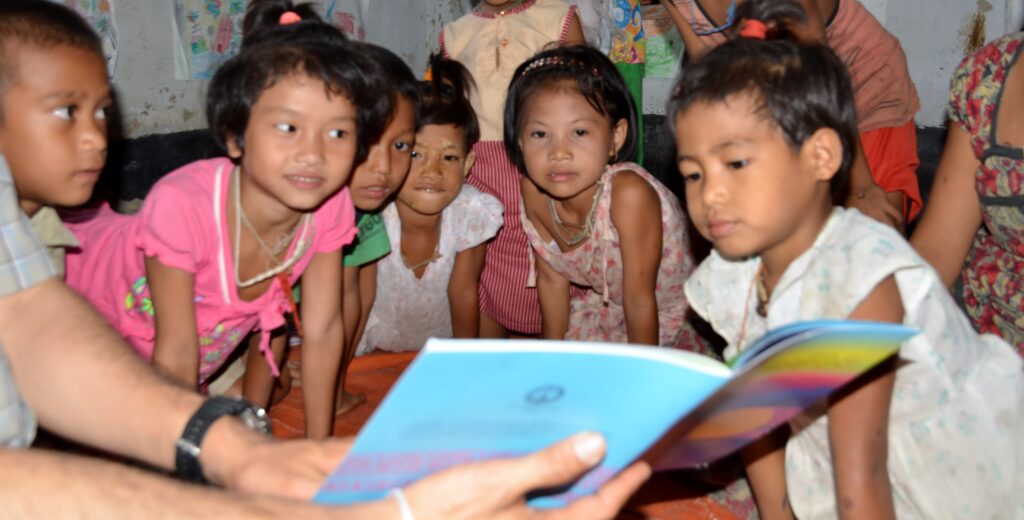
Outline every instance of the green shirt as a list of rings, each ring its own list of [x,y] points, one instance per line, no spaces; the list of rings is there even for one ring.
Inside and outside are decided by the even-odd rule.
[[[362,213],[357,210],[358,225],[358,231],[352,242],[343,248],[343,267],[357,267],[378,259],[391,252],[391,246],[382,215],[378,213]],[[296,302],[301,301],[301,292],[299,282],[293,288],[293,296]]]
[[[348,267],[360,266],[383,257],[391,251],[391,247],[383,218],[379,212],[373,213],[363,213],[358,222],[358,233],[351,243],[343,248],[343,266]]]

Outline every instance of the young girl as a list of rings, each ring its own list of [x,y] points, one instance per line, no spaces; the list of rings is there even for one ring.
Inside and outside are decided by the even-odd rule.
[[[847,66],[852,79],[858,116],[859,145],[853,167],[847,204],[900,229],[920,212],[922,204],[916,173],[918,161],[914,116],[919,108],[918,96],[909,74],[906,58],[898,40],[884,28],[858,0],[799,0],[807,14],[806,23],[798,38],[828,44]],[[735,21],[739,18],[747,0],[661,0],[680,32],[690,59],[696,59],[734,34]]]
[[[573,45],[541,52],[518,68],[510,86],[505,115],[505,145],[512,162],[527,175],[521,182],[523,209],[521,220],[536,258],[537,286],[541,299],[543,337],[680,346],[692,349],[699,346],[685,318],[687,305],[682,286],[694,266],[688,246],[685,218],[677,198],[640,166],[629,161],[635,154],[636,111],[628,89],[610,60],[594,48]],[[570,298],[570,284],[588,288],[583,294]]]
[[[688,210],[697,229],[713,243],[714,250],[685,285],[690,303],[728,343],[727,357],[733,357],[767,330],[800,320],[848,318],[904,323],[922,332],[902,346],[900,358],[879,368],[852,389],[828,400],[825,410],[793,420],[786,442],[766,441],[744,453],[750,480],[763,518],[1012,518],[1023,514],[1020,487],[1024,473],[1024,428],[1021,411],[1024,383],[1021,361],[1006,343],[993,336],[977,336],[937,276],[896,231],[853,210],[832,207],[832,195],[848,179],[856,143],[856,119],[850,82],[843,64],[828,47],[787,42],[800,7],[791,1],[775,0],[760,6],[761,19],[741,19],[742,33],[750,36],[727,42],[691,65],[676,87],[668,108],[676,131],[679,170],[685,179]]]
[[[406,63],[389,50],[375,45],[362,44],[363,55],[380,67],[393,93],[395,107],[379,140],[370,147],[366,161],[356,167],[349,181],[348,187],[356,212],[359,231],[354,241],[343,250],[343,270],[344,290],[343,303],[346,340],[337,400],[337,411],[342,414],[366,400],[365,396],[346,393],[344,387],[345,371],[360,341],[375,299],[378,260],[392,251],[381,208],[392,200],[408,174],[416,133],[416,119],[418,100],[418,85],[415,77]]]
[[[384,209],[383,214],[393,253],[378,262],[377,295],[357,352],[362,353],[375,349],[394,351],[418,350],[429,337],[479,337],[479,284],[485,256],[485,242],[493,237],[502,223],[502,206],[495,198],[463,184],[474,158],[471,148],[480,136],[477,121],[468,97],[472,81],[464,67],[453,61],[431,57],[432,78],[421,94],[410,173],[398,193],[396,201]]]
[[[485,337],[503,337],[511,332],[531,335],[540,332],[540,311],[536,289],[526,287],[529,268],[529,245],[521,226],[518,213],[520,205],[519,175],[505,153],[502,143],[503,109],[510,80],[516,67],[535,53],[552,44],[582,43],[584,39],[576,8],[564,0],[478,0],[472,12],[447,25],[439,36],[441,55],[460,62],[469,69],[476,83],[471,99],[479,121],[481,141],[474,146],[476,158],[468,179],[469,184],[497,198],[505,208],[504,225],[487,248],[487,258],[480,285],[481,335]]]
[[[68,283],[87,297],[147,360],[185,385],[203,388],[245,337],[257,330],[259,354],[250,355],[250,360],[264,358],[276,375],[278,362],[270,347],[272,333],[284,325],[283,313],[293,311],[288,299],[290,287],[302,274],[304,349],[305,413],[308,437],[320,438],[331,434],[337,376],[343,342],[341,249],[357,233],[349,193],[342,189],[355,162],[364,159],[368,144],[375,141],[390,109],[390,98],[378,94],[386,89],[373,66],[310,12],[290,10],[287,2],[252,2],[247,18],[271,21],[254,32],[266,36],[246,43],[242,51],[219,69],[209,87],[207,113],[212,131],[230,157],[195,162],[167,175],[154,186],[138,215],[121,216],[104,207],[93,218],[75,223],[72,229],[81,244],[81,253],[68,256]],[[247,379],[244,393],[250,400],[266,405],[271,385],[250,385]],[[283,351],[283,335],[274,337],[275,352]]]

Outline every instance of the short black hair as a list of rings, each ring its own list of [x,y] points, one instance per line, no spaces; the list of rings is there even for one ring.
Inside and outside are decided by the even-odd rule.
[[[27,45],[47,49],[61,45],[66,45],[92,52],[103,58],[102,45],[98,36],[84,19],[71,9],[63,5],[43,0],[1,0],[0,5],[0,95],[14,80],[17,73],[12,55],[18,45]]]
[[[676,116],[696,103],[720,103],[732,96],[746,94],[754,97],[758,112],[778,127],[789,145],[796,150],[819,129],[828,128],[837,132],[843,147],[842,162],[830,185],[833,196],[839,196],[846,190],[858,140],[857,119],[853,91],[846,67],[828,45],[815,42],[799,42],[792,29],[807,19],[800,5],[791,0],[746,0],[737,13],[737,26],[742,26],[744,20],[758,20],[766,25],[766,39],[735,37],[710,51],[695,62],[686,66],[675,86],[666,110],[673,133],[681,131],[700,131],[700,129],[680,129],[675,127]]]
[[[479,140],[480,132],[478,120],[470,100],[471,89],[476,88],[470,72],[459,62],[445,58],[433,53],[429,60],[431,79],[420,83],[419,90],[419,104],[416,125],[418,129],[428,125],[453,125],[462,129],[465,137],[466,152],[470,151],[475,143]]]
[[[363,56],[359,45],[348,41],[339,30],[317,18],[308,17],[295,24],[280,25],[277,21],[281,13],[294,9],[291,2],[281,0],[254,1],[250,4],[246,15],[247,33],[239,53],[220,66],[209,84],[206,111],[211,132],[219,145],[225,148],[230,138],[244,151],[243,137],[248,124],[252,107],[264,91],[283,78],[297,73],[321,81],[329,95],[343,95],[350,99],[357,111],[357,147],[355,165],[365,160],[370,146],[378,140],[393,109],[393,98],[379,94],[387,91],[387,83],[379,67]]]
[[[396,95],[400,96],[411,102],[414,108],[414,119],[418,121],[419,115],[419,104],[420,84],[408,64],[389,49],[371,43],[360,43],[361,53],[371,62],[378,66],[387,83],[388,89],[393,93],[392,98]],[[387,120],[388,125],[394,116],[394,108],[391,115]],[[395,104],[397,108],[397,99],[394,99]]]
[[[599,113],[607,117],[612,125],[621,119],[627,122],[627,137],[612,161],[618,162],[635,160],[638,146],[637,131],[637,110],[632,96],[622,76],[609,58],[595,48],[585,45],[572,45],[541,51],[521,64],[516,70],[510,85],[504,112],[504,146],[509,158],[522,174],[526,174],[525,163],[518,136],[523,127],[526,107],[532,96],[544,90],[570,84]]]

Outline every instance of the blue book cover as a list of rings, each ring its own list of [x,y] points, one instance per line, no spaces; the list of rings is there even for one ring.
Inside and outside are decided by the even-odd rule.
[[[569,488],[531,499],[532,506],[555,507],[580,496],[591,494],[599,485],[644,454],[662,468],[697,466],[730,454],[895,353],[915,331],[898,325],[847,321],[822,321],[791,325],[769,333],[730,365],[697,354],[668,348],[563,341],[513,340],[429,340],[360,432],[350,452],[313,499],[322,503],[349,503],[383,498],[390,489],[407,485],[420,477],[461,463],[533,452],[580,431],[598,431],[607,438],[608,450],[603,463]]]

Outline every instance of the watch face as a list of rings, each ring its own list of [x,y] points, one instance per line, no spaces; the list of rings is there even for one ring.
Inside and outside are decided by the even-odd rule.
[[[256,406],[252,406],[244,410],[238,416],[249,429],[267,434],[271,434],[271,422],[269,417],[265,410]]]

